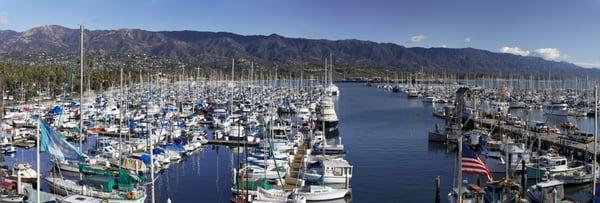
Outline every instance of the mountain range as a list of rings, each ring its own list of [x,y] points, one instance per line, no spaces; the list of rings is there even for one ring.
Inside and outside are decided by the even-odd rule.
[[[145,59],[174,61],[178,63],[196,66],[224,66],[231,63],[232,57],[241,61],[242,65],[251,61],[264,67],[274,67],[289,68],[322,66],[326,57],[332,55],[336,69],[348,69],[359,68],[389,70],[418,70],[486,75],[535,75],[547,77],[548,75],[566,77],[570,76],[599,75],[600,71],[595,69],[583,68],[571,63],[545,60],[539,57],[528,56],[526,57],[471,48],[435,48],[407,47],[392,43],[379,43],[355,39],[337,40],[289,38],[274,34],[266,36],[260,35],[241,35],[224,32],[178,31],[148,31],[137,29],[120,29],[116,30],[86,30],[84,35],[86,55],[95,60],[100,61],[108,59],[115,60],[125,60],[141,56]],[[0,60],[10,60],[14,62],[16,58],[33,62],[58,55],[76,55],[79,49],[79,30],[56,25],[36,27],[22,32],[7,30],[0,30]],[[31,57],[20,57],[26,55]]]

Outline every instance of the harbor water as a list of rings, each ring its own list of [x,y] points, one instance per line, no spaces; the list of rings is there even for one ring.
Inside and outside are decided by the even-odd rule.
[[[417,98],[413,99],[400,94],[364,86],[363,84],[339,84],[341,94],[334,99],[336,110],[339,117],[340,136],[346,148],[346,159],[355,165],[352,183],[352,194],[350,198],[334,202],[435,202],[435,176],[441,177],[440,200],[446,203],[448,191],[452,189],[455,159],[455,153],[442,143],[428,143],[427,132],[434,128],[435,123],[443,124],[444,120],[431,116],[436,104],[426,103]],[[232,175],[231,169],[236,163],[236,154],[229,147],[205,145],[202,150],[187,157],[177,164],[173,164],[156,178],[156,192],[157,202],[165,202],[169,199],[173,202],[229,202],[231,197]],[[6,164],[11,165],[15,162],[27,162],[35,165],[35,148],[26,150],[20,149],[16,155],[5,158]],[[593,120],[588,118],[574,120],[584,130],[589,131],[593,130]],[[50,163],[46,154],[42,154],[42,170],[48,174]],[[530,118],[536,120],[547,119],[539,112],[530,114]],[[48,192],[48,186],[44,184],[43,189]],[[549,122],[560,122],[550,118]],[[517,115],[523,112],[513,112]]]

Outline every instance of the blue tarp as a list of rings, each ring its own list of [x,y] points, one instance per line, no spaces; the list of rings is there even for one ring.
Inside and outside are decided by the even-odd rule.
[[[62,108],[61,107],[57,105],[58,106],[54,106],[48,113],[50,115],[56,115],[61,114],[62,110]]]
[[[153,150],[153,154],[164,154],[164,150],[161,148],[154,148]]]
[[[149,154],[143,154],[142,156],[141,154],[140,160],[141,160],[146,164],[150,164],[151,162],[151,158]]]

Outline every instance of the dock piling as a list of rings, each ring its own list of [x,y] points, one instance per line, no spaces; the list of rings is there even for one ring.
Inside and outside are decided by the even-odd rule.
[[[440,176],[436,176],[435,181],[435,203],[440,203]]]

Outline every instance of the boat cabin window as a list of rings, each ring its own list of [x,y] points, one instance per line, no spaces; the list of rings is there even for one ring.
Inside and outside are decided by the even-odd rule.
[[[341,168],[335,168],[334,171],[334,175],[337,176],[342,176],[343,174],[343,169]]]

